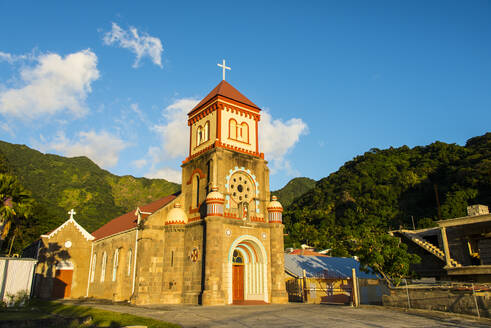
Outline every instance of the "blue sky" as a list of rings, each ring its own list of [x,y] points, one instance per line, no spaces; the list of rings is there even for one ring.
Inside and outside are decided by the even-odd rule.
[[[0,1],[0,140],[24,144],[42,151],[68,156],[87,155],[105,169],[119,175],[158,177],[179,180],[180,164],[185,156],[187,130],[184,113],[220,82],[222,73],[216,64],[224,58],[232,69],[227,75],[228,81],[264,110],[260,142],[272,169],[271,188],[278,189],[296,175],[319,179],[338,169],[344,162],[372,148],[425,145],[437,140],[463,145],[467,139],[490,131],[491,107],[491,1],[470,1],[229,1],[133,2]]]

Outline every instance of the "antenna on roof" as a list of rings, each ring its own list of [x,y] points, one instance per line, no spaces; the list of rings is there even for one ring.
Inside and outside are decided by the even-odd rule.
[[[141,220],[142,213],[144,215],[150,215],[153,213],[149,212],[145,212],[141,211],[139,207],[138,206],[135,212],[136,217],[137,215],[137,224],[140,224]]]

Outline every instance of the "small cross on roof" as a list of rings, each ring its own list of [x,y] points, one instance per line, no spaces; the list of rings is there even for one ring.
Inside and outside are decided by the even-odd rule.
[[[73,216],[77,213],[73,210],[75,209],[71,209],[68,213],[70,215],[70,219],[73,219]]]

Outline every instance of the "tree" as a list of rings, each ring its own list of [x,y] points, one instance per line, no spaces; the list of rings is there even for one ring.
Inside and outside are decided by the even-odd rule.
[[[407,253],[407,244],[401,243],[400,239],[381,231],[365,231],[363,238],[354,241],[354,245],[353,252],[358,256],[362,270],[368,270],[369,267],[375,269],[390,284],[399,285],[402,279],[410,276],[410,265],[414,263],[419,263],[421,259],[418,255]]]
[[[33,200],[29,192],[25,190],[15,177],[7,174],[0,174],[0,250],[1,250],[12,225],[18,226],[20,222],[27,219],[31,216],[33,207]],[[18,230],[17,233],[21,233]]]

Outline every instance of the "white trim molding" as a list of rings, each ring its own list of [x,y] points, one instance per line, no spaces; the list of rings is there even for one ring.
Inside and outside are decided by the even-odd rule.
[[[70,218],[57,228],[50,233],[48,234],[42,235],[40,236],[46,238],[50,239],[51,238],[64,228],[68,223],[73,223],[74,225],[84,237],[87,240],[93,240],[96,238],[87,231],[72,218]]]

